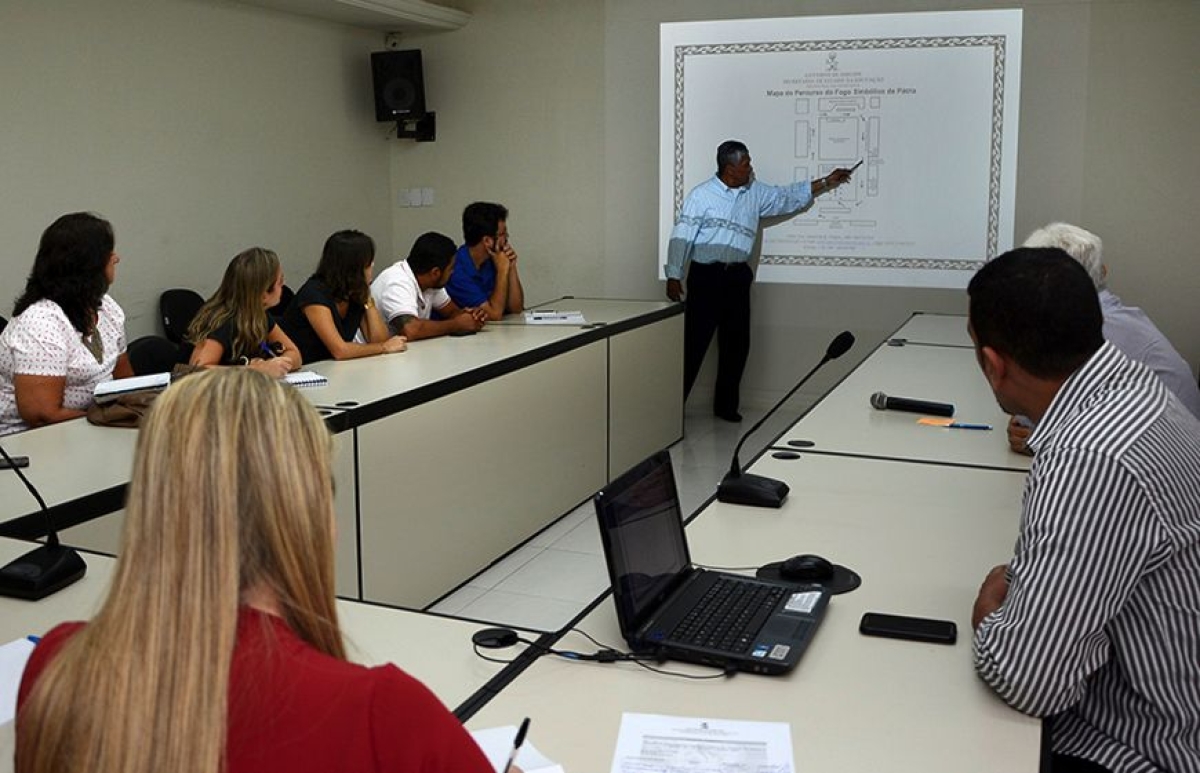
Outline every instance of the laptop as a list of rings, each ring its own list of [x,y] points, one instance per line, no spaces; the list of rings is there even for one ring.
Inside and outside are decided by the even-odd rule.
[[[634,652],[655,654],[661,658],[771,675],[786,673],[797,664],[817,629],[829,603],[829,594],[821,585],[799,585],[701,569],[691,563],[670,455],[662,450],[621,475],[593,497],[622,636]]]

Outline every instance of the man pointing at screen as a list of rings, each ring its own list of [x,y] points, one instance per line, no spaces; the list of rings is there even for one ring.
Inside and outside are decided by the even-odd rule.
[[[688,194],[670,237],[666,269],[668,297],[675,302],[684,299],[682,280],[687,267],[684,369],[685,401],[696,379],[714,332],[718,332],[718,369],[712,413],[726,421],[739,422],[739,388],[750,347],[750,286],[754,278],[749,262],[762,217],[791,215],[809,206],[815,197],[849,181],[852,170],[839,167],[826,176],[785,186],[771,186],[755,181],[748,148],[737,140],[727,140],[717,148],[717,173]]]

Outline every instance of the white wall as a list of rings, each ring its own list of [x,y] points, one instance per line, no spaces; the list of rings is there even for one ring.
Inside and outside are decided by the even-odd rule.
[[[127,312],[129,338],[157,331],[157,296],[167,286],[191,286],[206,295],[217,286],[228,259],[247,246],[259,244],[279,251],[293,289],[314,269],[324,238],[337,228],[356,227],[376,236],[386,254],[390,245],[388,144],[384,128],[374,122],[368,53],[381,47],[382,35],[230,3],[199,0],[4,0],[0,5],[0,225],[6,247],[0,260],[0,312],[7,317],[32,263],[41,231],[61,213],[94,209],[113,223],[122,260],[112,292]]]
[[[395,210],[394,224],[401,243],[432,226],[456,236],[458,209],[473,198],[493,198],[511,204],[527,293],[536,300],[563,293],[652,298],[664,293],[656,277],[658,25],[665,21],[753,17],[1023,7],[1025,14],[1015,241],[1050,219],[1068,220],[1095,230],[1107,240],[1113,290],[1150,313],[1191,363],[1200,362],[1200,332],[1193,309],[1200,290],[1190,226],[1196,212],[1199,151],[1193,137],[1200,117],[1196,79],[1200,33],[1200,5],[1190,0],[1028,0],[1021,2],[970,0],[741,0],[572,0],[472,0],[461,4],[476,15],[464,30],[414,38],[407,42],[424,50],[430,104],[438,111],[439,139],[427,147],[402,143],[393,151],[393,187],[439,186],[439,206],[428,210]],[[824,286],[757,285],[754,291],[754,343],[743,390],[745,401],[762,403],[781,393],[840,329],[849,328],[860,338],[855,351],[807,390],[817,395],[914,310],[965,312],[963,292]],[[936,180],[911,180],[912,195]]]

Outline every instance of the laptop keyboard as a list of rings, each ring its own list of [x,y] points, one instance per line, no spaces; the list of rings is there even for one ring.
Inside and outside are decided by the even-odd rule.
[[[702,598],[676,627],[668,638],[674,641],[732,653],[744,653],[749,650],[762,626],[785,592],[785,588],[768,585],[760,585],[722,577],[715,582]]]

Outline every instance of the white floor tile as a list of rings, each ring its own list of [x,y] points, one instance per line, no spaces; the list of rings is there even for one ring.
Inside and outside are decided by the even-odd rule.
[[[428,608],[429,611],[450,615],[457,615],[469,604],[475,601],[488,592],[488,588],[470,585],[462,587],[452,594],[438,603]]]
[[[591,517],[578,524],[574,529],[551,545],[551,549],[582,553],[603,557],[603,552],[599,530],[594,512]]]
[[[533,546],[548,547],[552,545],[575,529],[581,523],[595,518],[594,505],[589,501],[582,504],[531,539],[527,544]]]
[[[538,560],[527,563],[497,586],[496,590],[542,597],[577,603],[579,609],[596,598],[610,586],[603,558],[598,555],[572,552],[550,548],[539,555]]]
[[[566,601],[497,590],[491,590],[455,614],[462,616],[507,625],[543,631],[556,631],[563,627],[581,611],[584,605],[577,602]]]
[[[546,548],[530,544],[526,544],[492,566],[470,581],[470,585],[489,589],[494,588],[531,561],[535,559]]]

